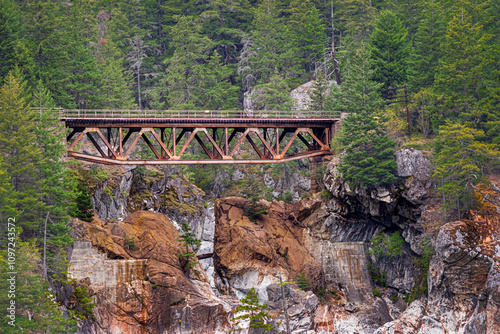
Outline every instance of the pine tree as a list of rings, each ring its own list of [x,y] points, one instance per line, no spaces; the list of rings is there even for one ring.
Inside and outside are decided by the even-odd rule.
[[[169,105],[174,108],[198,108],[202,105],[199,99],[201,82],[200,77],[202,70],[202,66],[206,61],[207,57],[206,52],[210,45],[210,41],[206,36],[202,36],[201,32],[202,26],[191,17],[179,16],[177,24],[172,31],[173,35],[171,46],[176,49],[172,57],[166,60],[167,67],[166,71],[168,87]]]
[[[316,64],[321,60],[323,52],[323,48],[326,41],[326,37],[324,33],[325,26],[322,24],[319,12],[310,0],[305,1],[297,0],[292,0],[289,5],[290,11],[290,16],[286,22],[288,26],[290,43],[294,51],[295,63],[300,64],[301,70],[309,74],[315,70]]]
[[[0,0],[0,78],[0,82],[3,82],[4,78],[8,72],[12,70],[15,63],[15,48],[17,41],[17,39],[21,37],[22,27],[22,15],[17,2],[10,0]]]
[[[407,82],[407,70],[411,46],[407,41],[408,30],[402,24],[398,17],[392,11],[383,11],[376,21],[374,30],[370,37],[370,47],[372,54],[373,62],[373,66],[376,70],[374,74],[373,80],[383,84],[382,88],[385,92],[389,87],[393,87]]]
[[[227,66],[223,66],[221,62],[221,56],[215,50],[206,65],[202,66],[204,70],[201,73],[203,85],[202,94],[200,99],[203,104],[203,109],[210,110],[232,110],[236,109],[237,105],[239,86],[231,84],[230,77],[234,71]]]
[[[343,178],[352,185],[370,186],[390,183],[395,180],[396,164],[394,160],[394,141],[385,135],[381,120],[376,118],[374,114],[383,104],[378,92],[380,85],[372,81],[373,72],[370,52],[362,43],[360,47],[353,55],[349,69],[349,73],[339,90],[335,89],[333,105],[333,109],[351,113],[342,121],[342,126],[339,134],[336,138],[341,150],[344,150],[342,161],[338,167],[339,171],[343,174]]]
[[[53,101],[49,93],[40,81],[39,82],[33,93],[33,105],[40,108],[36,124],[37,145],[40,147],[42,158],[37,168],[41,179],[45,179],[42,199],[46,206],[47,211],[50,212],[49,224],[47,224],[47,231],[49,243],[49,250],[54,252],[56,247],[63,247],[73,242],[73,239],[69,233],[71,229],[67,224],[69,220],[68,209],[68,202],[74,202],[76,194],[73,190],[76,186],[74,179],[70,170],[62,160],[63,156],[67,153],[64,145],[65,128],[60,124],[58,112],[54,109]]]
[[[345,0],[340,3],[337,11],[338,21],[340,21],[339,28],[351,35],[357,35],[361,36],[365,39],[367,39],[371,33],[377,13],[376,7],[372,5],[372,1],[366,0]]]
[[[31,243],[21,242],[18,238],[15,243],[17,247],[15,266],[16,277],[15,282],[15,299],[9,298],[7,291],[9,291],[11,274],[7,274],[8,265],[5,251],[1,252],[0,257],[0,290],[4,292],[0,296],[0,331],[5,334],[24,333],[75,333],[78,329],[76,319],[64,317],[54,296],[49,290],[49,283],[36,273],[37,262],[40,261],[38,249]],[[13,319],[8,317],[9,313],[8,308],[11,300],[16,300],[16,312],[14,326],[8,323]]]
[[[410,65],[408,72],[409,88],[416,93],[420,88],[432,86],[434,82],[434,78],[435,72],[442,54],[440,45],[443,41],[445,29],[442,7],[436,0],[431,0],[426,3],[425,9],[422,14],[422,18],[418,26],[418,30],[414,38],[414,50],[411,55]]]
[[[265,84],[255,86],[256,89],[260,90],[260,94],[254,96],[254,99],[257,106],[258,110],[290,110],[292,105],[292,100],[289,95],[290,88],[286,80],[283,79],[280,75],[276,73],[269,78],[269,82]]]
[[[304,290],[310,289],[309,281],[305,275],[304,273],[300,273],[299,277],[297,279],[296,284],[298,285],[299,289]]]
[[[440,128],[439,136],[436,142],[436,162],[437,166],[433,173],[433,177],[436,179],[437,183],[442,185],[438,188],[443,195],[445,209],[449,212],[452,210],[458,213],[460,220],[460,213],[470,208],[473,203],[473,193],[474,185],[485,180],[484,175],[487,166],[500,160],[500,151],[497,145],[481,141],[484,136],[484,131],[475,129],[460,124],[448,122]]]
[[[238,66],[238,74],[242,76],[243,85],[245,90],[249,90],[253,86],[257,84],[264,84],[269,83],[272,75],[276,74],[287,77],[296,76],[299,72],[296,65],[293,60],[293,51],[287,39],[289,32],[287,27],[278,16],[278,10],[274,1],[268,0],[264,0],[255,11],[255,17],[252,24],[253,26],[250,36],[244,36],[243,41],[243,49],[241,55],[241,60]]]
[[[474,104],[478,102],[482,97],[482,93],[490,73],[487,71],[490,60],[484,57],[485,47],[492,36],[484,32],[483,25],[473,23],[473,16],[462,8],[455,9],[453,18],[449,21],[444,42],[442,46],[443,56],[440,60],[435,77],[435,87],[445,98],[445,107],[455,120],[459,115],[465,118],[469,118],[474,110]]]
[[[324,111],[328,102],[331,89],[330,85],[328,83],[321,72],[319,72],[313,86],[313,91],[309,94],[311,99],[311,103],[308,109],[315,111]]]
[[[34,235],[46,210],[44,203],[40,200],[44,193],[45,180],[40,178],[37,168],[42,158],[40,149],[37,145],[37,140],[34,122],[35,116],[26,100],[27,95],[23,88],[27,85],[22,83],[10,71],[0,91],[0,161],[11,182],[11,197],[15,202],[16,208],[19,214],[17,218],[19,222],[18,226],[23,228],[24,236],[29,237]]]
[[[255,288],[251,288],[247,293],[247,296],[241,300],[241,302],[236,309],[232,311],[235,314],[242,313],[244,314],[238,315],[231,319],[235,327],[234,331],[238,331],[241,330],[240,323],[244,321],[250,321],[250,327],[260,328],[264,331],[270,331],[275,328],[273,325],[268,323],[270,316],[268,312],[264,311],[267,307],[267,304],[259,304],[259,300],[255,291]]]
[[[186,246],[186,252],[178,255],[182,258],[187,258],[187,267],[190,268],[195,266],[199,262],[195,261],[190,261],[190,257],[196,259],[196,254],[189,251],[188,246],[192,249],[201,245],[201,240],[196,238],[195,234],[191,232],[192,230],[190,226],[184,221],[181,228],[182,232],[178,241],[183,242],[183,245]]]
[[[92,222],[94,213],[92,202],[91,204],[91,196],[88,191],[85,181],[79,180],[77,187],[77,192],[74,206],[70,210],[70,215],[85,221]]]

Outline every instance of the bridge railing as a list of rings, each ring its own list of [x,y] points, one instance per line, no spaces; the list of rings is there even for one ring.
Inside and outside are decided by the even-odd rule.
[[[204,118],[294,118],[300,119],[323,118],[340,118],[340,112],[336,111],[254,111],[232,110],[115,110],[93,109],[59,109],[60,118],[152,118],[191,118],[195,119]]]

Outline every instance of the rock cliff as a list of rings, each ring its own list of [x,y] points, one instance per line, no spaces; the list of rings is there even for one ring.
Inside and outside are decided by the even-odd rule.
[[[80,328],[80,333],[227,333],[229,326],[228,320],[232,306],[226,301],[215,295],[202,268],[198,265],[189,270],[178,255],[188,250],[178,240],[179,234],[172,224],[162,214],[143,211],[139,211],[127,217],[123,222],[115,221],[106,222],[96,218],[90,223],[78,220],[71,221],[76,243],[70,259],[70,274],[78,280],[89,280],[89,288],[93,291],[96,304],[94,309],[95,321],[87,320]]]
[[[440,204],[430,177],[432,166],[419,150],[404,149],[396,153],[400,181],[389,188],[352,188],[342,180],[336,169],[336,158],[329,164],[324,179],[326,190],[290,204],[281,201],[252,203],[241,197],[222,198],[212,202],[197,188],[184,178],[170,174],[168,169],[113,169],[108,172],[109,178],[94,183],[93,194],[97,213],[107,218],[89,223],[73,220],[74,233],[77,240],[71,260],[71,273],[85,285],[89,282],[98,303],[95,323],[88,321],[82,324],[81,333],[125,333],[147,331],[154,333],[229,333],[229,320],[237,301],[252,287],[256,288],[260,301],[267,303],[278,333],[285,332],[285,303],[292,333],[318,333],[369,334],[402,333],[491,334],[500,332],[500,222],[500,194],[490,187],[478,188],[479,209],[465,220],[446,223],[439,209]],[[213,257],[200,261],[201,265],[188,272],[176,255],[186,250],[179,243],[176,228],[183,221],[189,222],[202,244],[197,253],[213,253]],[[308,278],[311,289],[303,292],[294,283],[302,273]],[[435,251],[428,268],[424,264],[432,247]],[[266,178],[270,188],[275,180]],[[280,279],[286,283],[282,292]],[[393,235],[398,243],[391,244]],[[237,174],[231,177],[249,177]]]

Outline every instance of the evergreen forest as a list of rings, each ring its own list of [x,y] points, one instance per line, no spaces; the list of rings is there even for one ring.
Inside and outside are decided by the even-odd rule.
[[[339,170],[351,185],[365,187],[390,184],[396,181],[395,150],[407,146],[431,152],[437,189],[442,196],[446,214],[460,218],[466,215],[477,199],[473,194],[477,184],[486,181],[486,175],[500,171],[500,0],[184,0],[67,0],[0,0],[0,241],[2,249],[0,279],[0,333],[68,333],[76,331],[77,320],[91,316],[92,305],[86,293],[76,286],[71,290],[79,304],[63,318],[53,287],[74,285],[67,277],[67,248],[73,241],[67,224],[71,216],[92,220],[92,206],[85,184],[64,158],[66,129],[58,123],[57,109],[107,109],[242,110],[245,96],[257,92],[256,106],[262,110],[290,110],[293,106],[289,92],[301,85],[315,80],[309,109],[315,111],[333,110],[348,113],[335,143],[343,152]],[[9,289],[5,268],[9,262],[9,242],[16,245],[19,296],[24,299],[18,303],[17,329],[8,325],[7,307],[10,299],[3,292]],[[408,87],[408,116],[405,103],[390,103],[392,87]],[[9,230],[11,217],[15,217],[15,232]]]

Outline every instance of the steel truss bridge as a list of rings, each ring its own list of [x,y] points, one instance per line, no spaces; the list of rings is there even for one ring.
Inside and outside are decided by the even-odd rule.
[[[120,110],[69,110],[61,109],[60,118],[70,130],[67,140],[68,157],[104,164],[130,165],[193,164],[276,163],[306,158],[318,158],[332,154],[330,144],[340,120],[339,112],[287,111],[260,111],[251,113],[242,111],[224,111]],[[150,149],[149,159],[138,158],[134,150],[139,144]],[[193,159],[186,149],[197,145],[200,151],[206,155],[205,159]],[[85,136],[96,151],[84,150],[81,143]],[[243,142],[249,143],[253,154],[239,152]]]

